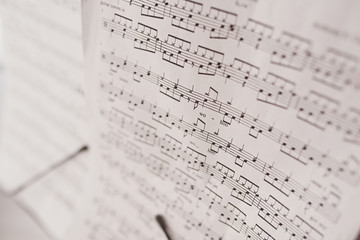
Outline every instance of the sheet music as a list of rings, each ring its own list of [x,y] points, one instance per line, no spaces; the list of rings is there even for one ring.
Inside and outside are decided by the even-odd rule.
[[[77,215],[82,210],[82,204],[85,200],[85,193],[89,180],[91,167],[88,162],[91,158],[91,153],[85,152],[72,159],[66,164],[53,171],[19,193],[13,198],[24,211],[26,211],[39,226],[44,233],[48,235],[49,239],[63,239],[76,219]]]
[[[105,0],[101,1],[84,1],[83,12],[87,92],[97,135],[93,143],[98,149],[97,175],[94,179],[88,204],[69,238],[76,239],[165,239],[165,235],[155,221],[155,216],[161,213],[167,221],[174,239],[355,239],[360,225],[359,212],[359,110],[359,16],[355,10],[360,8],[358,1],[319,1],[245,0],[241,1],[195,0]]]
[[[83,200],[82,198],[89,175],[91,154],[85,151],[88,144],[88,134],[86,110],[83,86],[83,55],[81,25],[81,2],[77,0],[56,1],[40,0],[13,0],[9,1],[1,1],[1,9],[4,49],[4,73],[1,77],[5,82],[2,92],[0,114],[1,118],[0,139],[0,188],[36,221],[42,230],[49,235],[49,239],[62,239],[72,223]]]
[[[82,146],[87,143],[85,113],[85,103],[83,89],[83,63],[80,6],[81,1],[17,1],[2,1],[2,15],[4,43],[4,97],[2,95],[0,153],[0,186],[5,192],[12,193],[38,173],[76,151]]]

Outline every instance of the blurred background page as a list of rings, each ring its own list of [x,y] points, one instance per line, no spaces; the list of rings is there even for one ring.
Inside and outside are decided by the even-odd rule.
[[[7,196],[0,199],[0,219],[7,224],[0,228],[16,229],[17,238],[10,238],[5,232],[0,230],[0,239],[42,239],[39,234],[32,237],[27,227],[30,220],[22,214],[27,213],[44,233],[54,239],[60,239],[71,222],[82,196],[82,187],[87,175],[87,137],[85,104],[83,90],[83,63],[80,4],[80,0],[59,1],[53,0],[6,0],[1,2],[1,12],[4,53],[0,55],[4,61],[2,71],[0,134],[0,189]]]

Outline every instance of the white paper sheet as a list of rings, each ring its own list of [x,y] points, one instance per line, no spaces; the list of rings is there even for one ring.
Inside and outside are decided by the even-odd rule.
[[[3,26],[4,57],[4,73],[2,77],[5,82],[1,97],[0,130],[0,190],[4,192],[31,216],[49,236],[50,239],[62,239],[67,231],[83,201],[82,197],[90,170],[91,154],[85,151],[77,152],[84,146],[88,146],[88,134],[86,108],[84,96],[83,55],[81,23],[81,2],[77,0],[58,1],[38,0],[14,0],[9,1],[1,1],[1,15]]]
[[[82,205],[85,200],[85,192],[89,184],[90,168],[89,164],[91,157],[91,153],[85,152],[72,159],[66,164],[53,171],[22,191],[13,198],[33,219],[46,234],[48,235],[49,239],[64,239],[64,237],[72,226],[78,214],[82,208]]]
[[[92,142],[98,150],[97,175],[92,183],[87,205],[68,239],[165,239],[164,233],[155,221],[155,216],[161,214],[166,220],[173,239],[355,239],[360,223],[358,200],[360,196],[359,121],[359,28],[358,1],[290,1],[278,0],[265,1],[173,0],[83,1],[86,91],[95,131],[98,137]]]
[[[82,146],[87,143],[85,113],[85,103],[83,94],[83,63],[80,9],[80,1],[2,1],[2,7],[4,54],[4,82],[1,126],[0,151],[0,185],[4,191],[11,193],[35,175],[40,172],[78,150]]]

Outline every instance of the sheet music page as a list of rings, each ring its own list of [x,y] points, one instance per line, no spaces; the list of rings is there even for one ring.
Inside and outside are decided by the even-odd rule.
[[[1,1],[1,11],[4,47],[4,72],[1,76],[5,83],[2,90],[0,114],[1,118],[0,133],[0,188],[36,221],[42,230],[49,235],[49,239],[62,239],[70,226],[83,200],[82,198],[90,171],[91,154],[85,151],[88,144],[88,135],[86,110],[83,86],[84,82],[83,71],[83,54],[81,24],[81,2],[77,0],[52,1],[46,0],[13,0],[9,1]]]
[[[360,41],[358,1],[322,0],[311,1],[257,0],[104,0],[100,1],[83,1],[83,20],[85,43],[85,70],[88,101],[97,138],[93,142],[98,151],[97,174],[91,186],[87,205],[68,239],[167,239],[154,218],[159,214],[165,219],[172,239],[257,239],[262,240],[285,239],[355,239],[360,226],[359,147],[360,126],[359,121],[359,65]]]
[[[85,152],[75,157],[55,171],[53,171],[19,193],[13,198],[18,205],[32,217],[32,218],[39,226],[43,232],[49,236],[49,239],[63,239],[74,222],[78,214],[82,208],[82,204],[85,200],[85,192],[87,188],[91,169],[89,162],[91,158],[91,153]]]
[[[87,143],[87,137],[84,94],[83,87],[83,61],[81,27],[81,2],[77,0],[69,1],[34,1],[13,0],[9,1],[1,1],[2,13],[4,52],[4,88],[2,97],[0,139],[0,187],[9,194],[17,191],[37,174],[72,154]]]

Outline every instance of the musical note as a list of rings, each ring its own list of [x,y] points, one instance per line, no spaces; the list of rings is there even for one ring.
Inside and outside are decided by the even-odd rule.
[[[91,194],[89,208],[93,212],[82,215],[82,235],[85,240],[95,230],[88,230],[97,223],[105,229],[100,237],[139,239],[160,239],[163,235],[153,217],[160,214],[165,217],[175,239],[255,239],[259,240],[292,239],[322,240],[354,237],[358,223],[351,214],[360,210],[355,201],[359,197],[360,161],[356,154],[360,139],[358,96],[359,70],[352,16],[344,20],[347,24],[334,23],[333,19],[344,19],[332,5],[327,6],[331,11],[314,11],[323,8],[323,3],[313,2],[304,6],[296,2],[292,4],[267,3],[253,0],[219,2],[198,0],[124,0],[120,1],[102,1],[99,6],[91,8],[96,19],[89,32],[89,45],[85,47],[87,81],[89,85],[90,107],[95,116],[92,124],[98,127],[96,141],[99,154],[96,188]],[[129,220],[129,233],[122,229],[118,232],[118,218]],[[335,14],[330,20],[329,12]]]

